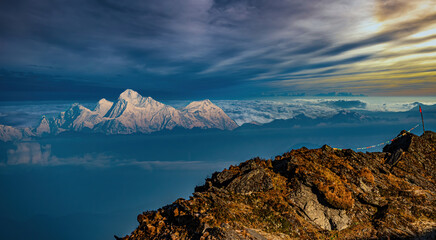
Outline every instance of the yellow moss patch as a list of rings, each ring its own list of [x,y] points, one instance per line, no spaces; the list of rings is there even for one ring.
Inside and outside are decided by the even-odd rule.
[[[369,183],[373,184],[375,179],[374,178],[374,177],[371,171],[366,167],[365,167],[359,172],[359,176],[365,181]]]
[[[331,184],[327,185],[322,182],[318,182],[317,186],[318,188],[324,196],[327,202],[330,204],[334,207],[342,209],[349,209],[353,207],[354,205],[354,200],[352,196],[352,193],[347,190],[343,185],[344,184]]]

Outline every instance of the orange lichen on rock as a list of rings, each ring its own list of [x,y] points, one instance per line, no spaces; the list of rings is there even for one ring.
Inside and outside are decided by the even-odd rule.
[[[369,183],[373,184],[375,179],[374,180],[374,176],[370,170],[366,167],[365,167],[361,169],[359,173],[359,176],[363,178],[362,179]]]

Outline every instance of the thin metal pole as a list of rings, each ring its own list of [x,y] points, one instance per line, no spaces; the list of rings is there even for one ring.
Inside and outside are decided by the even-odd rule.
[[[425,130],[423,116],[422,110],[420,104],[419,106],[419,110],[421,114],[422,124],[423,128],[423,132],[424,134]]]

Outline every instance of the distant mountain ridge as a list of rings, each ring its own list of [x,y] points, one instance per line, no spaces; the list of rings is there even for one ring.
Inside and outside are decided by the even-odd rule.
[[[316,126],[320,124],[342,124],[346,123],[351,124],[368,122],[373,121],[378,119],[376,118],[367,116],[357,112],[346,110],[339,110],[335,115],[323,117],[315,118],[311,118],[304,114],[299,114],[293,117],[288,119],[276,119],[268,123],[260,124],[255,122],[253,123],[246,123],[239,127],[242,129],[248,129],[271,128],[283,128],[299,126]]]
[[[144,97],[135,91],[128,89],[119,95],[117,101],[113,102],[103,99],[99,100],[93,110],[87,108],[79,104],[74,104],[64,112],[62,112],[56,117],[48,118],[43,116],[39,124],[34,128],[21,129],[3,125],[0,125],[0,140],[7,141],[19,140],[25,137],[53,135],[68,131],[79,132],[91,132],[107,134],[118,134],[149,133],[164,130],[170,130],[177,127],[188,129],[196,128],[207,129],[214,128],[224,130],[233,130],[239,126],[230,118],[226,115],[222,109],[215,105],[210,100],[196,101],[192,102],[184,108],[179,110],[159,102],[150,97]]]

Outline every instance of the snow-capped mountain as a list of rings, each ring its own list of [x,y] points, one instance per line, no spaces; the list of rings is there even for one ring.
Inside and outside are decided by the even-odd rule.
[[[231,130],[239,126],[225,114],[223,110],[215,105],[210,100],[196,101],[191,103],[183,109],[177,109],[159,102],[149,97],[143,97],[138,93],[129,89],[122,92],[116,102],[111,102],[103,98],[96,105],[93,110],[87,108],[79,104],[73,104],[69,109],[55,117],[49,119],[44,116],[36,128],[22,132],[25,130],[1,125],[0,128],[0,140],[7,141],[20,139],[26,136],[41,136],[50,134],[53,135],[66,131],[85,132],[93,132],[109,134],[149,133],[166,129],[170,130],[176,127],[187,128],[185,129],[200,128],[204,129],[213,128],[225,130]]]
[[[29,137],[35,135],[32,128],[17,128],[0,124],[0,141],[6,141],[4,142],[10,141],[14,141]]]
[[[222,109],[215,105],[208,99],[201,101],[195,101],[186,106],[182,111],[183,114],[190,117],[190,119],[195,119],[198,121],[194,121],[190,124],[195,124],[196,127],[208,128],[231,129],[238,127],[238,125],[233,121],[226,120],[229,118]]]

